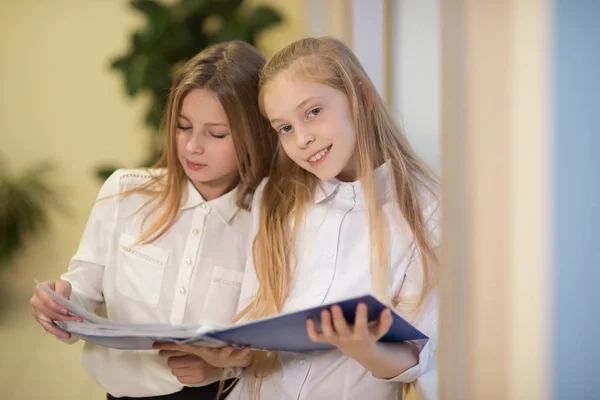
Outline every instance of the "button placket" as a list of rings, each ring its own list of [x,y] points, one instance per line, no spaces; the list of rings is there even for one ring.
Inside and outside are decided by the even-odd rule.
[[[171,324],[181,324],[183,321],[185,310],[188,298],[191,278],[196,262],[195,256],[197,255],[201,241],[202,235],[200,235],[204,227],[205,219],[207,214],[206,210],[199,208],[195,208],[192,220],[192,227],[188,236],[184,250],[184,255],[181,261],[175,288],[176,292],[174,297],[171,315]]]
[[[324,247],[320,256],[324,268],[320,268],[314,280],[318,283],[315,288],[315,295],[321,299],[321,303],[325,302],[326,297],[329,289],[333,283],[336,267],[337,251],[339,244],[339,234],[342,221],[347,211],[342,209],[330,214],[328,223],[322,226],[320,237],[323,238]],[[348,186],[343,189],[352,191],[352,187]],[[328,275],[328,278],[323,278]]]

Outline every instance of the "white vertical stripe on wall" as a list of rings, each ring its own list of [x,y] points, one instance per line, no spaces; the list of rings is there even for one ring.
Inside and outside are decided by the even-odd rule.
[[[365,69],[380,95],[385,98],[385,25],[385,17],[384,13],[385,5],[385,0],[352,0],[352,44],[353,50]]]
[[[391,33],[390,44],[391,59],[390,76],[392,88],[391,93],[392,111],[397,120],[403,127],[415,151],[434,169],[439,172],[441,168],[440,84],[440,29],[439,0],[391,0],[390,4],[389,21]]]
[[[325,1],[321,0],[305,0],[305,36],[323,36],[327,34],[326,7]]]

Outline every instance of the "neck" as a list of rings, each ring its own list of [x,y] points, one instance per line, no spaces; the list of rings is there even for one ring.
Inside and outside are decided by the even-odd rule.
[[[195,188],[206,201],[210,201],[218,198],[229,192],[235,188],[239,182],[239,178],[236,172],[234,174],[227,176],[221,178],[217,180],[208,182],[192,182]]]

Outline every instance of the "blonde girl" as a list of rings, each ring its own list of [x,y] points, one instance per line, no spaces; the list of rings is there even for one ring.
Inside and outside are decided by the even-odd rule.
[[[436,254],[439,238],[438,181],[411,149],[404,135],[395,123],[355,55],[340,41],[326,37],[302,39],[287,46],[268,61],[261,74],[259,102],[279,141],[276,162],[254,198],[252,259],[247,269],[241,293],[238,320],[247,321],[337,301],[365,293],[373,293],[405,317],[430,338],[426,344],[410,343],[383,344],[377,341],[390,329],[391,317],[387,309],[376,323],[367,323],[365,304],[357,306],[355,325],[347,324],[338,306],[322,313],[320,331],[312,321],[307,321],[307,332],[313,341],[332,344],[336,349],[309,354],[269,353],[185,347],[213,365],[223,367],[246,367],[228,399],[398,399],[404,383],[414,382],[433,364],[437,339]]]

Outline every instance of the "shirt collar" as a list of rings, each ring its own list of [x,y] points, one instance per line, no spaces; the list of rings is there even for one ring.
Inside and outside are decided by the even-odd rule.
[[[351,183],[341,181],[336,178],[324,181],[321,181],[317,188],[314,198],[315,204],[318,204],[326,201],[339,193],[350,193],[354,196],[364,197],[363,188],[360,181],[350,182]],[[390,167],[390,162],[388,161],[383,164],[374,170],[374,174],[377,196],[380,200],[386,197],[391,190]]]
[[[192,182],[188,179],[186,179],[184,194],[180,208],[182,210],[198,207],[206,208],[207,212],[214,210],[225,223],[229,223],[231,220],[239,210],[237,203],[237,196],[239,187],[237,187],[225,194],[211,201],[206,201],[194,186]]]

